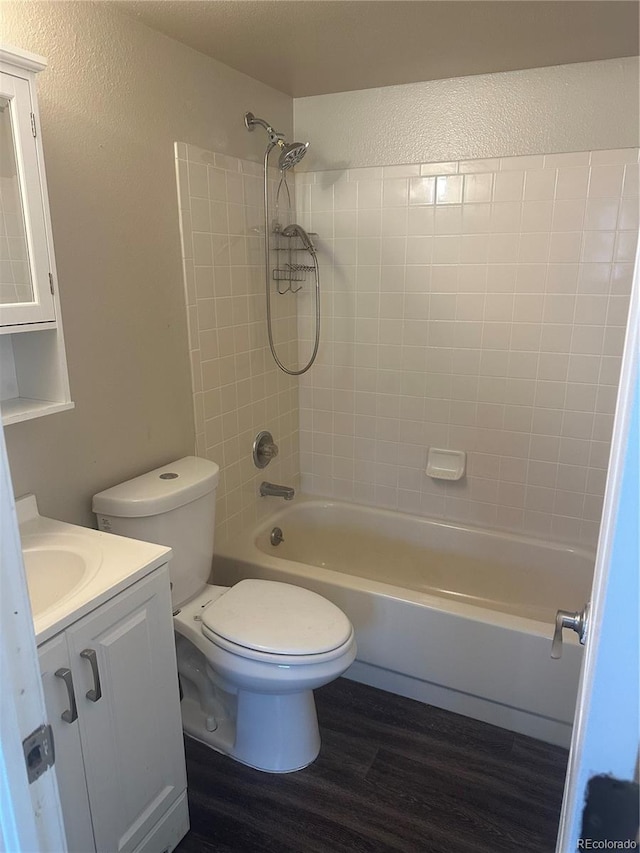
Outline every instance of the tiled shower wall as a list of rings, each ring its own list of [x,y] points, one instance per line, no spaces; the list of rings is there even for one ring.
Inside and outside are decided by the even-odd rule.
[[[322,279],[322,344],[317,365],[302,378],[300,388],[300,460],[303,491],[457,521],[502,528],[588,546],[595,544],[599,527],[638,228],[638,149],[628,149],[299,174],[296,181],[300,223],[318,233]],[[424,474],[429,446],[466,450],[468,456],[467,477],[453,484],[432,479]],[[299,301],[301,335],[308,347],[312,329],[312,301],[307,291]]]
[[[299,486],[298,450],[298,381],[277,370],[267,345],[264,291],[264,239],[262,167],[254,163],[211,152],[183,143],[176,143],[176,162],[196,431],[196,453],[218,463],[221,470],[216,509],[216,535],[218,543],[253,524],[262,514],[273,510],[276,498],[259,498],[259,483],[263,480]],[[288,364],[297,365],[296,297],[290,294],[273,300],[274,336],[279,356]],[[252,444],[257,432],[268,428],[279,447],[279,456],[262,471],[253,465]],[[288,210],[278,211],[286,225]]]

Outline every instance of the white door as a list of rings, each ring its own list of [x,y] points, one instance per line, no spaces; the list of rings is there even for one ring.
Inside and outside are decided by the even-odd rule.
[[[640,668],[638,640],[639,575],[640,557],[638,524],[640,516],[639,471],[640,432],[639,427],[640,390],[640,372],[638,364],[640,309],[639,264],[637,255],[633,290],[630,309],[601,529],[597,553],[590,622],[579,692],[556,853],[575,853],[581,835],[582,817],[588,783],[592,777],[605,774],[621,780],[630,781],[636,778],[639,749],[640,716],[639,712]],[[583,836],[587,845],[588,832]],[[594,843],[602,845],[602,838]]]
[[[62,853],[67,849],[65,839],[54,765],[30,785],[28,781],[22,741],[47,720],[40,677],[31,612],[24,573],[15,506],[5,447],[3,430],[0,425],[0,722],[0,851],[32,851]]]
[[[171,605],[166,565],[85,617],[66,631],[76,693],[82,746],[96,847],[99,851],[132,852],[186,787],[186,778],[177,677],[166,677],[177,672],[171,617]]]

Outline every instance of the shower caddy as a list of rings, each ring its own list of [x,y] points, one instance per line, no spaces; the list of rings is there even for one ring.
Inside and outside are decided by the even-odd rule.
[[[307,247],[303,245],[299,235],[295,234],[290,236],[284,234],[280,225],[276,224],[273,230],[275,237],[275,244],[272,249],[277,254],[277,261],[272,273],[273,279],[276,283],[277,292],[281,295],[288,293],[298,293],[302,288],[302,284],[306,279],[307,273],[314,272],[315,268],[313,264],[299,263],[300,256],[296,253],[309,251]],[[309,237],[317,237],[317,232],[309,232]],[[293,283],[301,285],[294,288]]]

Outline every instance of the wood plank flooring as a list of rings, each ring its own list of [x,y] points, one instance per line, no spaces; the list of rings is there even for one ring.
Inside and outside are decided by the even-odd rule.
[[[554,853],[567,758],[566,750],[345,679],[340,679],[315,692],[322,739],[321,754],[312,766],[292,774],[274,775],[252,770],[188,738],[186,742],[191,830],[176,849],[182,853],[392,853]]]

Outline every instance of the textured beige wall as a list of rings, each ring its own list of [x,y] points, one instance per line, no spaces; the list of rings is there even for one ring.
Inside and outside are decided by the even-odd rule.
[[[309,139],[313,144],[298,171],[303,171],[428,162],[635,147],[639,138],[639,65],[636,57],[458,78],[295,99],[294,104],[295,138]]]
[[[102,5],[81,2],[3,3],[0,7],[0,30],[4,42],[48,57],[49,65],[38,82],[46,165],[74,410],[5,428],[15,493],[35,492],[43,513],[77,523],[94,524],[89,502],[95,491],[194,450],[194,434],[175,181],[173,142],[178,140],[259,161],[265,140],[246,133],[242,113],[250,109],[290,134],[292,106],[291,99]]]

